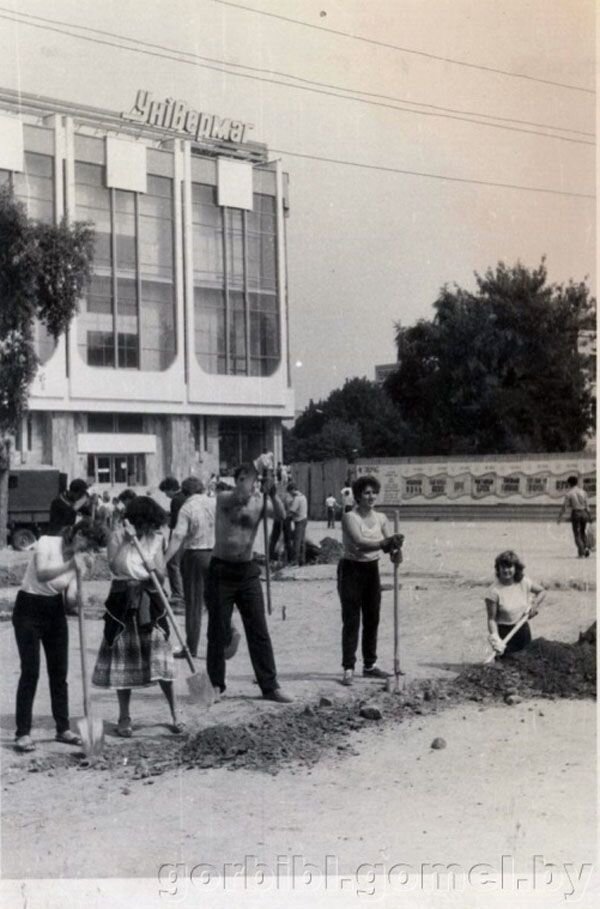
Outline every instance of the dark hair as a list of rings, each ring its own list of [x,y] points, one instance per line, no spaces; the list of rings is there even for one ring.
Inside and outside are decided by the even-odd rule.
[[[88,489],[88,484],[82,479],[74,479],[69,485],[69,493],[77,498],[79,498],[87,493]]]
[[[201,493],[205,491],[205,485],[201,479],[196,476],[190,476],[183,481],[181,485],[181,492],[188,497],[194,494]]]
[[[514,578],[517,583],[521,581],[523,578],[525,566],[520,560],[517,554],[511,550],[502,551],[496,558],[494,564],[496,577],[500,579],[499,571],[501,566],[515,566],[515,573]]]
[[[137,494],[131,489],[127,488],[120,493],[117,497],[118,501],[122,503],[127,506],[130,502],[137,498]]]
[[[372,487],[375,493],[379,494],[381,487],[379,481],[374,476],[362,475],[355,480],[352,484],[352,490],[355,500],[358,502],[363,493],[368,487]]]
[[[249,462],[245,462],[240,464],[235,470],[233,475],[235,482],[243,474],[248,476],[252,476],[257,477],[258,475],[256,468],[253,463]]]
[[[76,522],[74,525],[69,525],[63,529],[61,535],[66,544],[71,543],[77,533],[85,537],[88,542],[90,549],[97,550],[105,547],[108,540],[108,533],[104,524],[86,517]]]
[[[296,484],[292,481],[291,481],[287,484],[286,488],[288,492],[293,492],[297,490]]]
[[[147,496],[136,496],[127,506],[125,511],[124,518],[130,522],[134,527],[138,536],[144,536],[158,530],[167,523],[168,519],[166,512],[161,508],[155,500]]]
[[[162,480],[159,485],[159,490],[165,493],[170,492],[174,493],[178,491],[180,487],[178,480],[172,476],[168,476]]]
[[[569,486],[570,487],[574,487],[579,484],[578,483],[578,477],[574,475],[572,475],[568,477],[567,482]]]

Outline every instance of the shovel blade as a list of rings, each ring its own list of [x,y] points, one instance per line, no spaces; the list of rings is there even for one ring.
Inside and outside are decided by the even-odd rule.
[[[81,739],[84,752],[87,757],[97,757],[102,751],[104,740],[104,727],[103,720],[99,718],[84,717],[78,721],[78,731]]]
[[[214,689],[206,672],[190,674],[186,679],[190,698],[192,702],[208,708],[213,704],[216,698],[216,694]]]

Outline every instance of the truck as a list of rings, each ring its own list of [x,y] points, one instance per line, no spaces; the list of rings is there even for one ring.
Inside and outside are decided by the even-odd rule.
[[[13,548],[20,551],[28,549],[48,527],[51,501],[66,489],[68,475],[53,468],[12,469],[9,474],[8,491],[8,537]]]

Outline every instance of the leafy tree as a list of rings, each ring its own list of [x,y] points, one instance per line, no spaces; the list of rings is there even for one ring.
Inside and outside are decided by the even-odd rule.
[[[11,188],[6,185],[0,189],[0,547],[6,543],[8,470],[10,466],[10,436],[15,433],[27,408],[28,388],[35,375],[39,362],[34,346],[34,323],[38,318],[56,339],[64,332],[77,310],[77,304],[91,273],[94,238],[92,227],[83,223],[51,225],[36,222],[28,218],[24,206],[15,198]]]
[[[500,261],[495,270],[488,269],[483,276],[476,274],[476,291],[472,293],[458,287],[443,287],[434,305],[435,315],[431,321],[422,320],[412,327],[395,327],[399,367],[386,381],[385,387],[408,423],[419,454],[553,452],[581,450],[593,425],[594,403],[586,372],[592,364],[578,352],[578,332],[595,326],[595,303],[585,282],[549,285],[544,260],[532,271],[519,263],[511,268]]]
[[[335,457],[351,457],[358,453],[363,457],[393,456],[405,453],[410,440],[409,433],[400,413],[386,393],[378,384],[365,378],[353,378],[347,380],[342,388],[333,391],[327,399],[315,403],[311,400],[304,412],[299,416],[291,433],[289,445],[290,460],[319,460]]]
[[[286,461],[315,461],[326,460],[339,457],[349,459],[355,456],[361,447],[361,437],[359,429],[354,425],[338,419],[334,419],[325,423],[321,431],[300,439],[291,438],[286,453]]]

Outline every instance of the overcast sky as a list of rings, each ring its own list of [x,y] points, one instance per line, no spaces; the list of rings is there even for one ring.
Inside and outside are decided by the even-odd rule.
[[[594,109],[594,0],[239,0],[239,4],[220,0],[6,0],[0,7],[0,85],[120,112],[131,108],[137,88],[148,88],[159,100],[172,95],[193,108],[254,123],[252,138],[267,144],[290,175],[291,216],[288,225],[291,351],[297,408],[326,395],[350,376],[373,375],[374,365],[394,360],[394,322],[409,324],[432,313],[431,305],[444,282],[473,285],[473,274],[501,260],[535,266],[545,254],[551,280],[594,278]],[[76,25],[111,33],[77,30]],[[67,36],[68,30],[93,40]]]

